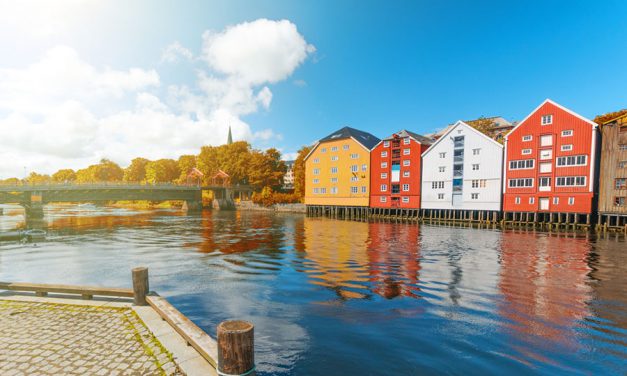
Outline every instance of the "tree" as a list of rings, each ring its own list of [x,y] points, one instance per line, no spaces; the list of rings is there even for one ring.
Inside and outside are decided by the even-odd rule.
[[[39,174],[35,172],[31,172],[27,178],[26,177],[26,181],[30,184],[38,185],[39,184],[46,184],[50,183],[52,179],[49,175],[41,174]]]
[[[178,179],[178,183],[185,183],[187,180],[187,176],[192,169],[196,167],[196,159],[197,159],[195,155],[181,155],[177,161],[179,170],[180,170],[180,175]]]
[[[61,169],[56,172],[52,175],[52,179],[54,182],[65,183],[70,182],[74,182],[76,179],[76,172],[72,169]]]
[[[247,183],[247,175],[249,171],[248,165],[250,161],[251,153],[251,148],[249,143],[244,141],[239,141],[228,145],[222,145],[217,147],[209,146],[203,146],[197,160],[197,167],[205,176],[205,184],[210,183],[210,179],[221,169],[231,177],[231,183]]]
[[[281,155],[279,151],[273,148],[271,148],[263,152],[255,150],[251,153],[248,165],[248,171],[247,175],[249,184],[258,190],[267,187],[277,190],[281,188],[286,170],[285,162],[281,160]]]
[[[180,170],[177,161],[170,159],[161,159],[156,161],[151,161],[146,164],[146,172],[145,181],[152,183],[165,183],[172,182],[177,179],[180,175]]]
[[[1,181],[2,184],[7,185],[19,185],[21,182],[21,180],[15,177],[10,177],[12,178],[8,178]]]
[[[469,121],[467,123],[474,128],[478,130],[486,135],[491,138],[494,136],[494,132],[495,124],[493,120],[482,116],[475,120]]]
[[[312,146],[304,146],[298,151],[298,155],[294,163],[293,169],[294,177],[294,193],[303,200],[305,194],[305,157],[309,154],[312,149]]]
[[[126,168],[124,170],[123,180],[127,182],[141,182],[145,180],[146,174],[146,166],[150,161],[144,158],[139,157],[132,160],[130,165]]]
[[[81,169],[76,172],[76,182],[83,183],[110,182],[121,181],[124,175],[124,172],[120,166],[113,162],[107,159],[102,159],[99,164],[92,165],[84,169]]]

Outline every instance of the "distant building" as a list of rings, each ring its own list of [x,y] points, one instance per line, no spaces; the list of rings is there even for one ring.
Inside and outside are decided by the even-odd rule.
[[[582,221],[589,221],[593,208],[595,192],[595,168],[597,151],[598,127],[596,123],[552,101],[547,99],[505,136],[505,161],[503,207],[503,212],[550,213],[566,213],[583,215]]]
[[[227,145],[231,145],[233,142],[231,128],[229,125],[229,128],[227,140]]]
[[[403,208],[420,209],[421,175],[422,171],[421,154],[428,149],[432,142],[430,139],[412,132],[402,130],[380,141],[373,149],[371,153],[371,194],[370,207],[397,209]]]
[[[505,135],[511,131],[518,123],[517,121],[511,122],[500,116],[494,116],[492,117],[475,119],[465,121],[465,123],[472,126],[474,122],[481,120],[491,120],[493,124],[492,134],[489,136],[500,142],[504,139]],[[439,131],[429,134],[424,136],[433,140],[436,140],[442,136],[451,127],[456,124],[450,124]]]
[[[370,195],[370,151],[380,140],[372,134],[349,127],[344,127],[317,142],[305,159],[306,166],[305,205],[355,207],[368,207]]]
[[[600,218],[604,224],[613,227],[622,227],[627,226],[627,112],[602,124],[601,129],[602,138],[599,199],[599,205],[598,209]]]
[[[291,160],[283,162],[286,164],[287,169],[283,179],[283,189],[286,190],[290,190],[294,189],[294,160]]]
[[[499,212],[501,207],[503,146],[491,138],[462,121],[458,121],[443,134],[438,139],[429,149],[422,154],[422,188],[421,205],[422,209]]]

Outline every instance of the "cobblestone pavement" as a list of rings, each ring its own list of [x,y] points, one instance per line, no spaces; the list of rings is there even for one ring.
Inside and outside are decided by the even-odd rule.
[[[170,354],[161,345],[131,308],[99,306],[93,306],[0,300],[0,376],[25,375],[176,375],[180,373]]]

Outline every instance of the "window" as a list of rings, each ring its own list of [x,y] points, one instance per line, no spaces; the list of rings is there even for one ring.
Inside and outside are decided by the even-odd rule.
[[[522,149],[522,155],[530,155],[532,153],[532,149]]]
[[[587,156],[585,155],[580,155],[576,156],[559,157],[556,159],[556,163],[558,167],[569,166],[585,166],[587,163]]]
[[[384,158],[388,156],[388,155],[387,151],[382,151],[381,153],[381,157],[385,157]]]
[[[352,153],[350,156],[351,159],[357,159],[359,158],[359,154],[355,153]]]
[[[561,132],[561,136],[564,137],[569,137],[573,135],[573,130],[564,130]]]
[[[315,194],[319,194],[319,188],[313,188],[313,193]]]
[[[540,146],[551,146],[552,144],[552,135],[542,135],[540,138]]]
[[[383,144],[384,147],[389,147],[390,144],[389,141],[384,141]]]
[[[480,154],[480,150],[482,149],[477,148],[475,149],[473,149],[473,155],[478,155]]]
[[[575,201],[575,197],[569,197],[568,200],[568,205],[574,205]]]
[[[333,187],[330,189],[330,193],[333,194],[337,194],[338,190],[338,188],[337,187]]]
[[[357,182],[359,180],[358,176],[351,176],[351,177],[350,181],[353,182]]]
[[[619,150],[622,151],[627,151],[627,144],[619,144]]]
[[[325,194],[326,194],[326,188],[320,188],[320,193]]]
[[[532,141],[533,137],[532,135],[526,135],[522,137],[522,141],[525,142]]]
[[[614,206],[623,207],[626,205],[626,197],[622,196],[617,196],[615,197],[614,198]]]
[[[440,158],[445,158],[446,156],[446,152],[440,152],[439,155]]]
[[[520,178],[516,179],[509,179],[508,182],[508,187],[512,188],[527,187],[533,187],[533,178]]]
[[[615,181],[615,189],[627,189],[627,178],[616,178]]]
[[[472,164],[472,170],[477,171],[475,170],[479,170],[479,164]]]
[[[368,171],[367,170],[367,164],[362,164],[362,172]]]
[[[566,145],[561,145],[561,151],[572,151],[573,147],[573,145],[571,144],[564,144]]]
[[[541,150],[540,153],[540,159],[543,160],[552,159],[552,150],[548,149],[550,150]]]
[[[351,165],[350,170],[351,168],[351,172],[358,172],[359,168],[358,169],[358,165]]]
[[[445,166],[439,166],[439,172],[445,172]]]
[[[319,161],[319,158],[315,158],[313,161],[313,163],[319,163],[320,159]]]
[[[336,167],[332,167],[331,169],[331,173],[334,174],[338,172],[338,168]]]
[[[439,193],[438,195],[438,199],[442,200],[444,199],[444,195],[443,193]]]
[[[381,168],[387,168],[388,166],[387,162],[382,162],[381,164]]]
[[[403,177],[410,177],[410,171],[403,171]]]
[[[407,145],[410,144],[410,139],[411,138],[407,137],[403,139],[403,144]]]
[[[476,200],[479,198],[479,193],[471,193],[471,199]]]
[[[410,166],[410,160],[403,160],[403,166]]]
[[[333,177],[330,179],[331,183],[336,183],[338,182],[338,178],[337,177]]]
[[[586,184],[586,177],[584,176],[570,176],[568,177],[556,177],[556,186],[560,187],[571,186],[585,186]]]
[[[409,197],[402,197],[402,202],[405,203],[409,203]]]
[[[383,192],[387,191],[387,184],[381,184],[380,189]]]
[[[317,179],[313,179],[313,183],[316,184],[320,183],[319,182],[319,179],[315,178]]]
[[[515,204],[517,204],[517,205],[521,203],[521,199],[520,197],[516,197],[515,200]]]
[[[559,197],[553,197],[553,205],[558,205],[559,203]]]
[[[321,153],[324,153],[328,150],[326,148],[322,148],[321,151]]]
[[[403,184],[402,189],[402,190],[406,192],[409,191],[409,184]]]
[[[337,161],[338,160],[338,156],[332,156],[331,159],[331,161]]]
[[[387,179],[388,175],[387,173],[381,173],[381,179]]]
[[[337,146],[333,146],[332,148],[331,146],[331,151],[334,152],[334,151],[338,151],[338,147]]]
[[[319,168],[315,168],[314,170],[313,168],[313,173],[314,175],[318,175],[320,174],[320,170]]]
[[[619,168],[627,168],[627,161],[620,161],[619,160],[617,168],[618,167]]]
[[[540,177],[539,180],[539,187],[550,187],[551,185],[551,178],[549,177]]]
[[[552,115],[543,115],[541,119],[541,125],[547,125],[552,124]]]
[[[410,148],[406,148],[404,149],[403,150],[403,155],[410,155],[411,148],[410,150]]]
[[[358,187],[356,186],[351,186],[351,193],[356,193],[354,194],[358,193]]]
[[[367,191],[367,187],[366,186],[362,186],[361,188],[361,192],[364,193],[368,192]]]
[[[471,184],[472,188],[478,188],[479,186],[479,180],[472,180]]]
[[[443,189],[444,187],[444,181],[436,181],[432,182],[432,189]]]
[[[509,169],[511,170],[528,169],[532,169],[534,168],[535,160],[533,159],[529,159],[525,160],[514,160],[509,162]]]
[[[347,144],[343,145],[343,150],[349,150],[349,146],[350,145]]]
[[[397,184],[392,184],[391,188],[391,192],[392,194],[396,194],[400,193],[400,186]]]
[[[381,196],[380,198],[380,202],[384,203],[387,202],[387,197],[385,196]]]
[[[529,197],[529,204],[534,204],[535,202],[535,198],[533,197]]]

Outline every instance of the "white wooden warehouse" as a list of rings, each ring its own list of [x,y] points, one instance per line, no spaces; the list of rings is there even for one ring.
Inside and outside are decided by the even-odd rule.
[[[502,183],[503,146],[489,137],[462,121],[458,121],[447,130],[429,149],[422,154],[423,161],[421,206],[423,210],[436,209],[442,209],[453,212],[457,218],[460,211],[476,211],[482,213],[476,215],[496,217],[501,209]]]

